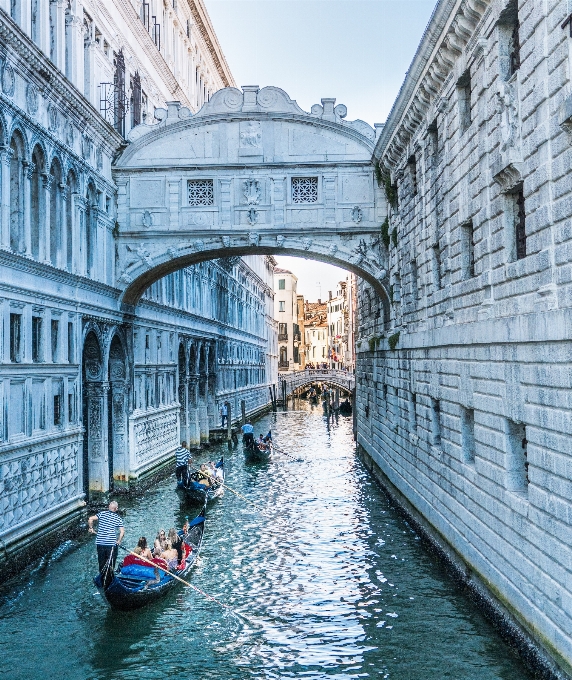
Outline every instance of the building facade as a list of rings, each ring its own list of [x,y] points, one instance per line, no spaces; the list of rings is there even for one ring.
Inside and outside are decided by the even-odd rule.
[[[275,268],[274,275],[274,284],[275,296],[274,317],[278,325],[278,371],[296,371],[302,368],[301,352],[300,348],[301,342],[301,333],[299,323],[299,307],[297,289],[297,278],[291,271],[280,268]]]
[[[345,280],[339,282],[334,296],[330,296],[327,305],[328,349],[329,362],[332,368],[354,370],[355,366],[355,340],[354,333],[356,302],[356,277],[352,274],[348,274]]]
[[[571,350],[572,306],[570,293],[572,109],[570,6],[555,0],[440,0],[374,151],[378,180],[385,188],[389,211],[381,231],[388,271],[389,309],[384,309],[368,285],[360,283],[358,362],[358,441],[369,465],[459,566],[464,581],[485,599],[494,593],[496,606],[568,674],[572,668],[572,609],[570,605],[571,432],[572,376]]]
[[[328,362],[329,338],[327,315],[327,303],[323,303],[319,300],[314,303],[306,301],[305,306],[304,331],[306,367],[313,368],[321,367]]]
[[[218,406],[225,400],[237,414],[243,399],[250,414],[268,403],[268,385],[276,382],[276,344],[273,314],[273,258],[261,256],[222,259],[186,268],[153,284],[131,315],[120,309],[116,280],[117,189],[111,162],[136,125],[162,116],[168,101],[178,100],[190,115],[216,90],[234,83],[202,2],[191,0],[168,5],[117,0],[112,3],[14,0],[0,3],[0,262],[1,358],[0,381],[0,536],[3,561],[19,550],[24,536],[54,533],[82,508],[85,497],[134,485],[169,461],[181,437],[197,447],[219,423]]]

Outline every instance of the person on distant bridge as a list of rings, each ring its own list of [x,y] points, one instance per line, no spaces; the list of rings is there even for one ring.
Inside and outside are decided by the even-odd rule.
[[[220,406],[221,424],[221,428],[224,428],[227,422],[228,418],[228,411],[226,403],[222,403],[221,408]]]
[[[243,444],[248,448],[254,446],[254,429],[249,420],[245,425],[243,425],[241,429],[243,436]]]

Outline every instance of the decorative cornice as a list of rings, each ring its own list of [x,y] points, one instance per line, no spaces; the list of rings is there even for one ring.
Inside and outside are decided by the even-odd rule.
[[[208,49],[218,73],[222,80],[225,87],[236,87],[235,82],[218,41],[203,0],[189,0],[189,6],[194,20],[200,34]]]
[[[9,49],[13,50],[24,62],[37,83],[43,89],[49,86],[50,91],[60,96],[65,103],[66,110],[84,121],[88,118],[91,126],[100,138],[97,142],[105,145],[110,151],[114,152],[125,143],[122,137],[104,120],[100,114],[85,98],[77,89],[4,11],[0,8],[0,40],[4,45],[4,50]]]

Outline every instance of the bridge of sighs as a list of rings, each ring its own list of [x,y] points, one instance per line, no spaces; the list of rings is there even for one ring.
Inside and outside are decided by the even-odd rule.
[[[168,273],[203,260],[255,254],[285,254],[328,262],[354,272],[370,283],[389,305],[384,280],[386,274],[380,242],[380,225],[385,214],[384,195],[375,182],[371,159],[376,132],[363,121],[346,122],[346,107],[328,98],[305,112],[279,88],[250,86],[241,89],[229,88],[218,91],[195,116],[174,101],[155,113],[160,125],[140,125],[130,132],[130,144],[117,160],[114,173],[118,188],[118,228],[116,278],[124,311],[132,310],[147,286]]]

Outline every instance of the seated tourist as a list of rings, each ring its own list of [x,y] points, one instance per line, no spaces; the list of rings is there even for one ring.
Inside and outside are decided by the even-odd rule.
[[[176,569],[179,562],[178,557],[177,550],[173,547],[169,541],[167,541],[167,547],[161,554],[161,558],[166,561],[168,569],[171,570]]]
[[[148,546],[146,537],[143,536],[139,538],[137,546],[133,552],[135,552],[141,557],[145,559],[151,560],[153,556]]]
[[[206,464],[202,463],[200,467],[198,474],[198,483],[207,487],[211,486],[210,485],[210,479],[211,475],[207,468]]]
[[[181,561],[184,555],[183,539],[179,536],[175,528],[171,528],[168,533],[168,539],[173,549],[177,550],[177,557],[179,563]]]
[[[167,543],[165,531],[164,529],[160,529],[160,530],[156,537],[154,544],[154,548],[153,553],[155,557],[159,557],[163,551],[166,547],[166,543]]]

